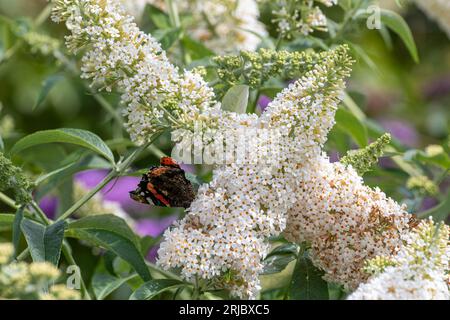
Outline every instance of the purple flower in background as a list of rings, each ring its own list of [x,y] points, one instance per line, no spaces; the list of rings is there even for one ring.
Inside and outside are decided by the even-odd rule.
[[[105,200],[119,203],[125,211],[146,211],[150,208],[147,205],[141,204],[133,200],[129,196],[129,191],[134,190],[140,181],[140,177],[120,177],[107,184],[100,192]],[[106,170],[94,170],[81,171],[75,175],[75,180],[83,184],[86,188],[91,189],[98,185],[109,172]]]
[[[136,233],[141,236],[145,236],[158,237],[177,219],[178,215],[174,215],[161,219],[143,219],[137,222],[135,227]],[[146,259],[152,262],[155,262],[157,258],[157,253],[159,248],[159,244],[152,247],[147,254]]]
[[[428,83],[424,86],[423,93],[426,99],[430,100],[434,100],[450,95],[450,75],[445,75],[435,79],[434,79]]]
[[[161,235],[164,231],[166,229],[177,219],[178,215],[175,215],[160,219],[145,219],[139,220],[136,224],[136,232],[141,236],[146,236],[157,237]]]
[[[433,208],[437,205],[438,205],[438,201],[434,198],[430,197],[427,197],[423,199],[420,210],[422,211],[426,211]]]
[[[181,169],[182,169],[186,172],[194,174],[195,172],[195,166],[193,165],[180,163],[180,165]]]
[[[106,185],[100,192],[101,197],[106,201],[118,203],[125,212],[139,211],[142,212],[149,211],[153,208],[147,205],[141,204],[134,201],[129,197],[129,191],[134,190],[140,181],[140,177],[120,177]],[[177,219],[178,215],[175,215],[160,219],[153,218],[143,219],[133,222],[132,226],[136,233],[141,236],[145,236],[158,237]],[[106,170],[87,170],[76,174],[74,180],[78,183],[82,184],[86,189],[91,189],[98,185],[109,172]],[[57,196],[46,196],[40,200],[40,207],[50,219],[56,218],[59,202]],[[147,258],[150,261],[155,261],[159,244],[150,249]],[[183,170],[187,172],[195,172],[195,167],[190,165],[182,165]]]
[[[419,136],[415,128],[410,124],[405,121],[399,120],[383,119],[385,120],[379,120],[381,124],[386,131],[392,134],[394,138],[398,139],[401,143],[409,147],[417,147],[419,143]]]
[[[54,219],[56,216],[58,205],[58,198],[54,196],[45,196],[40,200],[39,205],[49,219]]]
[[[129,191],[134,190],[140,181],[140,177],[121,177],[108,183],[100,192],[104,200],[119,203],[122,208],[126,211],[137,211],[141,212],[149,210],[149,206],[135,202],[129,196]],[[98,185],[109,172],[106,170],[98,170],[94,169],[80,172],[75,175],[75,181],[81,184],[88,189],[91,189]],[[58,206],[58,199],[54,196],[45,196],[40,202],[40,206],[50,219],[55,218]]]
[[[340,158],[339,152],[336,151],[333,151],[329,152],[329,154],[330,162],[333,163],[337,162],[341,159]]]
[[[264,112],[267,107],[272,101],[272,99],[264,95],[261,95],[258,100],[258,106],[262,113],[263,112]]]

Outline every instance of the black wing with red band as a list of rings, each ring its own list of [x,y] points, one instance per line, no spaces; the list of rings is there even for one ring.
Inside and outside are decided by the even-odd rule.
[[[130,192],[130,197],[136,201],[146,204],[153,204],[158,206],[171,207],[179,207],[188,208],[194,199],[195,195],[194,189],[190,181],[186,178],[185,173],[177,163],[176,161],[169,157],[163,157],[160,161],[161,165],[156,167],[151,167],[148,173],[144,174],[136,190]]]

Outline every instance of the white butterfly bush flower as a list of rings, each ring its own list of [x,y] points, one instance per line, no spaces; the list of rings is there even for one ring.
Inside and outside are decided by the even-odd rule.
[[[132,17],[126,14],[121,3],[116,0],[54,0],[53,21],[64,22],[72,34],[66,37],[67,46],[74,53],[83,48],[85,52],[82,59],[82,77],[93,81],[93,85],[110,91],[114,88],[123,93],[122,100],[127,107],[124,114],[128,118],[127,129],[135,142],[144,143],[153,133],[170,126],[171,128],[192,126],[198,115],[213,104],[213,91],[206,84],[200,75],[189,71],[181,72],[168,61],[166,54],[155,39],[139,30]]]
[[[307,241],[311,243],[311,253],[314,264],[325,272],[325,280],[343,285],[348,289],[354,289],[361,283],[367,280],[368,276],[363,270],[365,261],[378,255],[388,255],[395,254],[402,244],[402,236],[408,233],[411,215],[406,212],[404,207],[395,202],[378,189],[372,189],[364,185],[363,180],[352,167],[337,163],[330,163],[327,157],[319,157],[308,167],[299,174],[300,186],[297,190],[298,199],[295,206],[290,210],[286,229],[284,233],[286,238],[290,241],[300,243]]]
[[[175,224],[175,228],[166,231],[159,253],[159,265],[165,268],[180,268],[183,276],[190,281],[203,281],[212,287],[229,289],[233,295],[243,298],[255,298],[260,288],[258,278],[263,269],[262,259],[268,254],[269,247],[267,241],[267,237],[279,235],[285,227],[288,210],[298,201],[296,191],[302,181],[298,179],[309,162],[319,156],[328,132],[334,124],[334,113],[341,98],[344,86],[343,79],[349,75],[351,61],[347,55],[346,49],[340,48],[331,52],[325,59],[299,80],[280,93],[261,118],[251,115],[228,114],[220,119],[218,125],[229,135],[236,134],[235,139],[244,139],[242,134],[249,131],[238,129],[254,128],[261,130],[269,130],[270,136],[257,135],[252,139],[251,152],[241,161],[232,160],[231,164],[220,166],[214,171],[212,182],[201,187],[185,218]],[[268,152],[268,147],[273,141],[277,148],[277,152]]]
[[[429,17],[437,22],[440,26],[447,34],[450,39],[450,1],[446,0],[415,0],[415,2],[419,8],[425,12]]]
[[[322,147],[334,122],[335,111],[343,95],[344,79],[349,76],[351,61],[344,46],[335,49],[301,78],[278,95],[261,116],[224,112],[214,100],[214,93],[199,74],[180,71],[168,61],[166,55],[154,38],[141,32],[117,0],[55,0],[54,21],[64,21],[72,34],[67,37],[67,46],[75,52],[82,48],[86,50],[82,60],[83,77],[93,79],[93,84],[107,90],[117,89],[123,93],[122,99],[127,106],[128,130],[133,140],[143,143],[153,133],[163,128],[192,130],[196,123],[202,122],[210,129],[225,132],[229,139],[251,141],[251,152],[238,152],[229,155],[226,164],[218,166],[214,172],[212,182],[201,187],[185,218],[175,223],[174,227],[166,231],[159,253],[158,264],[165,269],[178,268],[183,277],[201,287],[229,289],[233,295],[243,298],[255,298],[260,288],[259,275],[263,269],[262,261],[269,251],[267,237],[279,235],[284,229],[287,239],[297,242],[310,241],[312,246],[312,257],[315,264],[325,271],[327,280],[343,284],[348,288],[354,288],[368,277],[362,273],[364,261],[379,256],[397,254],[409,231],[411,219],[402,207],[379,190],[367,188],[352,166],[333,164],[322,154]],[[275,144],[277,152],[269,151]],[[247,140],[250,131],[255,136]]]
[[[192,29],[194,37],[199,40],[205,42],[206,46],[219,53],[223,53],[233,51],[240,51],[244,50],[251,51],[255,51],[261,42],[261,37],[267,36],[267,32],[264,26],[259,20],[259,9],[256,0],[210,0],[206,1],[196,0],[196,14],[198,15],[196,19],[202,23]],[[209,27],[204,18],[205,15],[213,27],[213,30]]]
[[[374,276],[366,283],[361,285],[348,299],[353,300],[450,300],[449,285],[449,269],[450,247],[449,234],[450,228],[446,225],[442,223],[437,225],[431,220],[427,221],[422,221],[418,227],[405,238],[405,244],[395,257],[386,259],[388,265],[379,273]]]
[[[319,2],[328,8],[337,4],[337,0],[279,0],[275,1],[267,0],[259,0],[262,2],[272,3],[276,5],[276,9],[273,10],[274,17],[273,22],[277,23],[278,29],[283,36],[290,39],[296,31],[305,36],[306,36],[312,33],[316,30],[327,32],[328,30],[328,25],[327,18],[318,5]]]
[[[173,0],[181,14],[187,14],[192,15],[192,22],[188,26],[190,36],[203,43],[209,48],[218,53],[223,53],[231,51],[240,51],[242,50],[255,51],[260,43],[262,37],[267,35],[264,25],[259,20],[259,9],[256,0]],[[147,3],[154,5],[163,10],[167,10],[165,1],[157,0],[122,0],[129,11],[131,13],[137,17],[141,16]]]

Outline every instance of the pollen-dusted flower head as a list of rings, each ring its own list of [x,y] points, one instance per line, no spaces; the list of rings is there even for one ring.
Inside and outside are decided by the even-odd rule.
[[[128,120],[126,127],[134,142],[143,143],[154,133],[164,128],[191,127],[200,114],[213,105],[213,91],[206,84],[200,75],[189,71],[181,72],[167,60],[166,54],[155,39],[139,30],[131,16],[127,15],[119,0],[54,0],[53,21],[64,22],[71,33],[66,39],[67,46],[73,52],[84,50],[82,61],[82,77],[93,80],[91,85],[110,91],[114,88],[122,93],[122,101],[127,107],[124,113]]]
[[[385,268],[379,273],[373,276],[366,284],[362,284],[354,293],[348,297],[352,300],[450,300],[450,295],[448,283],[449,277],[449,263],[450,255],[449,226],[442,223],[437,225],[431,219],[428,221],[422,221],[417,228],[405,237],[404,245],[395,257],[390,258],[390,265]],[[374,262],[369,261],[369,265]]]
[[[409,232],[410,216],[404,208],[388,197],[378,189],[372,189],[364,185],[362,179],[351,166],[346,166],[340,163],[330,163],[328,158],[318,157],[306,168],[299,173],[300,186],[297,190],[298,198],[296,204],[289,212],[285,237],[290,241],[300,243],[307,241],[311,243],[311,254],[314,264],[325,272],[325,280],[343,285],[348,289],[354,289],[361,283],[366,281],[369,275],[363,271],[365,261],[379,255],[389,256],[395,254],[402,244],[402,237]]]
[[[344,87],[343,79],[349,75],[349,67],[353,61],[348,57],[345,47],[341,47],[333,51],[295,83],[286,88],[268,107],[263,115],[259,118],[254,115],[223,114],[217,125],[230,135],[235,134],[237,140],[244,138],[239,133],[245,132],[245,128],[270,131],[269,137],[257,134],[252,141],[251,152],[242,162],[235,159],[229,164],[220,166],[214,171],[212,182],[201,187],[185,218],[175,224],[171,230],[166,231],[159,253],[158,264],[165,268],[180,268],[183,277],[190,281],[197,279],[211,285],[215,288],[229,289],[233,295],[243,298],[255,298],[259,289],[259,275],[263,269],[262,260],[268,253],[269,247],[267,241],[268,236],[279,235],[285,227],[286,215],[288,211],[297,201],[295,191],[300,182],[299,177],[309,159],[320,153],[327,134],[334,122],[334,115]],[[275,139],[278,152],[267,152],[270,139]]]

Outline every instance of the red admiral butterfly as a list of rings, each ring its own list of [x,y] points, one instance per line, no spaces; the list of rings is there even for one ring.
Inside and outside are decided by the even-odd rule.
[[[160,158],[160,166],[154,166],[150,168],[148,173],[143,175],[141,180],[136,190],[130,192],[130,197],[134,200],[141,203],[148,204],[154,203],[154,205],[168,207],[179,207],[188,208],[194,199],[195,195],[194,189],[190,181],[186,178],[185,173],[174,159],[167,157]]]

